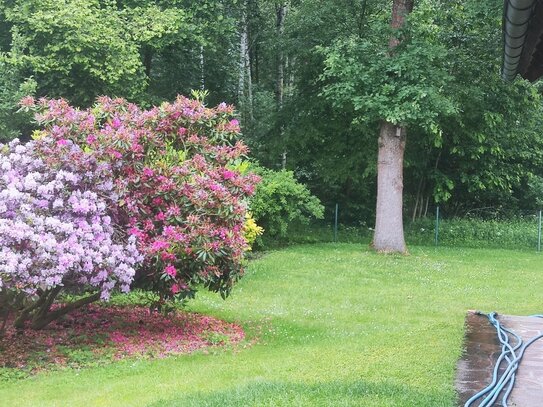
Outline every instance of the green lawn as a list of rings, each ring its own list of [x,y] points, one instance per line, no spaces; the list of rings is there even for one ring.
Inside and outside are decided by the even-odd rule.
[[[7,406],[366,406],[455,406],[454,369],[462,348],[463,322],[466,310],[477,309],[522,315],[542,312],[543,260],[537,253],[494,250],[432,248],[412,247],[410,256],[385,256],[372,253],[359,245],[347,244],[322,244],[311,246],[300,246],[266,254],[263,258],[252,262],[246,275],[226,302],[212,295],[202,295],[190,305],[191,309],[242,323],[252,335],[260,333],[262,341],[254,346],[234,351],[222,351],[156,360],[124,361],[108,366],[43,374],[22,381],[0,384],[0,404]]]

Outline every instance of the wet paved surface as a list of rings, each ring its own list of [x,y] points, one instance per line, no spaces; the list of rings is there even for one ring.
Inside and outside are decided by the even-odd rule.
[[[480,316],[473,313],[467,313],[466,323],[465,353],[457,365],[456,387],[459,395],[459,406],[463,406],[466,400],[490,383],[495,362],[501,352],[495,329],[490,324],[485,316]],[[527,349],[521,362],[518,371],[514,389],[509,398],[509,406],[526,407],[543,407],[543,339],[537,341]],[[526,341],[543,331],[543,319],[539,318],[521,317],[501,315],[497,317],[504,326],[513,330]]]

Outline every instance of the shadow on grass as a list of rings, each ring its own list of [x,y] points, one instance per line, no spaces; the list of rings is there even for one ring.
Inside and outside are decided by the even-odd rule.
[[[309,384],[299,383],[288,383],[260,380],[239,387],[215,392],[202,392],[159,401],[146,407],[168,407],[203,406],[207,407],[270,406],[361,406],[444,407],[455,406],[454,393],[445,389],[441,391],[421,391],[408,386],[386,381],[378,383],[371,383],[360,380],[348,383],[339,381],[325,382]]]

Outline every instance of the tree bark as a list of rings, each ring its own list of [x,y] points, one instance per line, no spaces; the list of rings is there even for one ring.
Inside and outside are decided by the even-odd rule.
[[[45,292],[40,292],[37,300],[26,307],[22,309],[18,316],[14,322],[14,327],[17,329],[24,329],[24,324],[30,317],[33,312],[43,306],[47,299],[50,291],[43,291]]]
[[[34,327],[37,326],[43,321],[47,318],[50,309],[56,298],[62,290],[63,286],[57,286],[52,289],[46,292],[45,300],[40,307],[34,313],[32,317],[32,323],[31,325],[33,329],[40,329]]]
[[[252,80],[252,75],[250,63],[250,59],[249,52],[247,52],[246,57],[245,63],[245,67],[247,79],[247,99],[249,119],[251,124],[251,126],[254,121],[253,96],[252,85],[253,87]]]
[[[242,11],[240,26],[240,52],[239,59],[238,82],[238,103],[242,104],[244,100],[245,90],[245,64],[248,47],[248,38],[245,6]]]
[[[68,313],[85,305],[95,302],[100,299],[101,292],[97,292],[86,297],[81,298],[76,301],[67,304],[61,308],[52,311],[40,316],[40,318],[33,320],[31,327],[36,330],[42,329],[50,323],[55,320]]]
[[[374,236],[372,245],[375,250],[382,252],[391,252],[406,253],[407,249],[404,238],[403,223],[403,161],[406,139],[406,127],[383,121],[380,128],[378,159],[378,177],[377,188],[376,221]],[[396,31],[404,26],[406,17],[412,10],[414,0],[393,0],[391,28]],[[389,41],[389,54],[393,55],[396,47],[400,44],[401,39],[393,33]]]
[[[254,84],[259,84],[259,48],[260,38],[262,28],[259,23],[260,21],[260,13],[258,0],[248,0],[247,24],[248,28],[249,48],[249,55],[250,75]]]
[[[384,121],[381,126],[379,140],[377,193],[376,222],[373,243],[374,249],[381,252],[393,252],[406,253],[407,249],[404,238],[403,225],[403,159],[405,148],[406,130]]]
[[[30,327],[35,330],[39,330],[43,328],[53,321],[70,312],[76,309],[100,299],[101,292],[96,292],[86,297],[83,297],[54,310],[50,311],[52,305],[55,300],[61,291],[63,287],[57,285],[57,287],[40,293],[38,299],[22,310],[14,322],[14,327],[20,330],[24,330],[26,321],[31,320]]]

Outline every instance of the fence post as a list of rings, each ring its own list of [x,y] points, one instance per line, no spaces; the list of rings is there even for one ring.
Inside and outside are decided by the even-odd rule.
[[[539,210],[538,215],[538,240],[537,251],[540,252],[541,252],[541,247],[542,229],[542,210]]]
[[[338,205],[336,202],[335,208],[335,212],[334,229],[334,242],[337,242],[338,223]]]
[[[436,248],[438,246],[439,238],[439,206],[436,207],[436,211],[435,230],[435,244]]]

